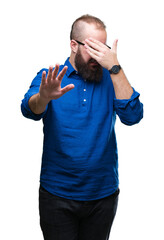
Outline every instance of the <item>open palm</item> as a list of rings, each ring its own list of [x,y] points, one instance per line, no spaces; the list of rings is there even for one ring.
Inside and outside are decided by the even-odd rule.
[[[63,88],[61,88],[61,82],[66,72],[68,67],[66,66],[62,69],[60,73],[58,74],[59,69],[59,65],[57,63],[53,72],[53,66],[50,66],[49,69],[48,74],[46,79],[46,73],[44,70],[42,74],[42,79],[39,92],[41,97],[49,101],[53,99],[56,99],[60,97],[67,92],[74,88],[74,85],[72,84],[70,84],[66,86]]]

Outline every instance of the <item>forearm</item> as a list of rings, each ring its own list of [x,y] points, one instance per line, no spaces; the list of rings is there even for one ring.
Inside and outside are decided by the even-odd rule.
[[[119,99],[130,99],[131,95],[132,97],[133,91],[133,90],[125,75],[123,70],[121,69],[118,74],[111,74],[111,77],[113,84],[116,98]]]
[[[30,108],[32,112],[36,114],[40,114],[44,112],[46,109],[46,107],[49,102],[49,100],[44,99],[40,97],[40,93],[38,93],[34,95],[30,98],[28,103]]]
[[[94,59],[103,67],[109,70],[115,65],[119,65],[119,63],[117,59],[117,44],[118,40],[116,39],[113,44],[113,46],[111,50],[104,44],[102,42],[98,41],[95,39],[90,38],[85,40],[86,43],[85,46],[86,49],[88,54]],[[116,74],[111,74],[111,78],[113,83],[114,88],[116,97],[118,99],[129,99],[131,96],[133,92],[133,90],[128,81],[122,69]]]

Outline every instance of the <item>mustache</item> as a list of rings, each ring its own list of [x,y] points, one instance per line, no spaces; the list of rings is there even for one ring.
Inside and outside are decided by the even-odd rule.
[[[95,59],[91,59],[87,62],[90,63],[94,63],[98,65],[100,65]]]

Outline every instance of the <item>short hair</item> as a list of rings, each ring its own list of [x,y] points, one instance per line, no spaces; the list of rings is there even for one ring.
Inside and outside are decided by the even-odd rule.
[[[89,23],[94,24],[95,24],[95,25],[98,29],[102,29],[105,30],[106,28],[105,24],[98,18],[88,14],[87,14],[85,15],[84,15],[75,20],[72,25],[70,35],[70,40],[78,38],[78,37],[80,34],[80,24],[78,23],[83,22],[85,22],[91,24]]]

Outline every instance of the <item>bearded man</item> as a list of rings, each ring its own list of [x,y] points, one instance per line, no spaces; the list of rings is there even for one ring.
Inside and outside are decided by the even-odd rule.
[[[108,47],[106,43],[107,39],[106,27],[102,21],[94,16],[84,15],[76,20],[72,26],[70,37],[71,55],[61,67],[57,63],[54,69],[51,65],[48,69],[42,69],[33,80],[31,85],[22,102],[21,107],[23,115],[34,120],[38,120],[43,119],[44,129],[44,137],[42,163],[40,178],[39,199],[40,223],[44,239],[49,240],[108,240],[111,228],[116,212],[118,202],[119,188],[117,145],[114,126],[115,126],[116,114],[125,125],[132,125],[137,123],[143,118],[143,106],[139,99],[139,93],[132,88],[126,77],[117,57],[117,40],[114,41],[112,48]]]

